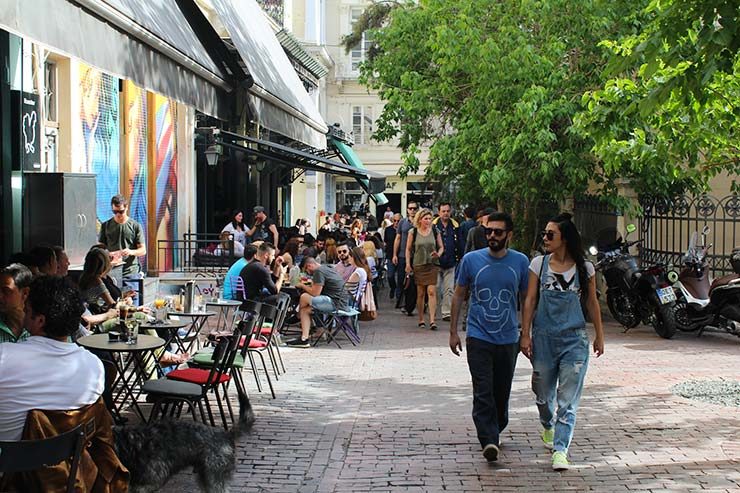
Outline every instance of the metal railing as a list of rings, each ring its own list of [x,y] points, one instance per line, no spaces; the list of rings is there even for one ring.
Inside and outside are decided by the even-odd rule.
[[[642,198],[640,202],[644,212],[640,230],[640,237],[643,241],[640,251],[640,260],[650,262],[661,262],[675,265],[680,264],[682,257],[687,249],[692,233],[696,231],[700,233],[704,225],[709,226],[710,230],[706,241],[713,246],[708,252],[707,261],[713,276],[717,277],[732,271],[729,259],[733,248],[740,246],[740,195],[733,194],[722,198],[704,195],[694,197],[680,196],[672,200],[659,199],[648,197]]]
[[[221,242],[218,234],[196,233],[185,233],[182,240],[158,240],[157,245],[157,264],[159,273],[193,273],[212,274],[216,275],[225,273],[228,269],[237,259],[234,253],[234,241]]]

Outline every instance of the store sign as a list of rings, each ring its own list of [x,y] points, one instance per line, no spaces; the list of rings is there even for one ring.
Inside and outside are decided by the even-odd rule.
[[[13,138],[16,151],[14,155],[20,158],[21,169],[27,171],[41,171],[41,127],[38,95],[19,91],[12,91],[12,100],[13,116],[18,120],[18,125],[14,126]]]

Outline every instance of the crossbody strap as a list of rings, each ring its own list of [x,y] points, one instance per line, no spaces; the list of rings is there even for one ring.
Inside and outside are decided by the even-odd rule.
[[[537,298],[536,299],[535,309],[534,311],[536,312],[539,303],[540,295],[540,291],[542,288],[542,273],[545,262],[547,261],[548,255],[544,255],[543,258],[540,268],[538,276]],[[533,315],[534,317],[534,312]]]

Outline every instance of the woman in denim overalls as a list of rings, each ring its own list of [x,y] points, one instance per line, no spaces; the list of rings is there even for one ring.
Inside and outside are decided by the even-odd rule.
[[[604,352],[604,337],[599,305],[597,299],[593,264],[585,261],[580,236],[569,214],[562,214],[549,222],[543,232],[544,246],[548,255],[534,258],[530,266],[528,291],[524,306],[520,349],[532,361],[533,369],[532,385],[543,429],[541,435],[546,448],[553,449],[552,464],[553,470],[565,470],[569,468],[567,452],[573,436],[577,412],[589,359],[589,340],[581,302],[582,285],[586,289],[582,299],[597,332],[592,347],[597,357]]]

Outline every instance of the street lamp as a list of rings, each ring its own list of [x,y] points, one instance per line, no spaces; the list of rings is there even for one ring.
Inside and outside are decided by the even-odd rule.
[[[216,166],[222,153],[222,149],[220,145],[215,144],[208,146],[205,152],[207,163],[210,166]]]

